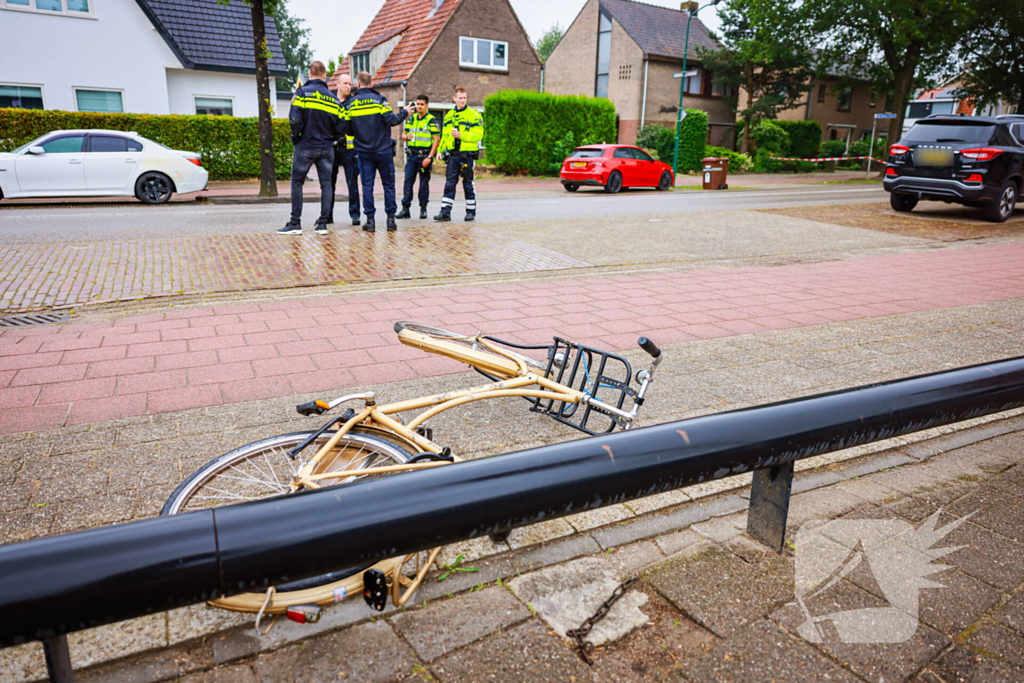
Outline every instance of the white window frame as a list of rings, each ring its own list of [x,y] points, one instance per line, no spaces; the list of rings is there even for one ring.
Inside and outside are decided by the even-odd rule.
[[[46,105],[47,101],[45,88],[44,84],[28,83],[0,82],[0,86],[23,87],[39,88],[40,90],[43,102],[43,110],[46,110]]]
[[[197,98],[204,98],[226,100],[230,100],[231,104],[232,112],[229,116],[235,116],[236,100],[235,96],[202,94],[193,94],[192,98],[193,100],[193,114],[197,114],[197,107],[196,102]],[[122,100],[123,102],[123,95]]]
[[[353,73],[351,75],[354,81],[356,75],[362,71],[370,72],[370,52],[367,51],[351,55],[350,69]],[[357,58],[359,58],[361,63],[365,57],[365,69],[358,68],[356,62]]]
[[[508,72],[510,59],[509,52],[509,43],[506,41],[496,40],[484,37],[464,36],[459,36],[459,66],[465,68],[480,69],[499,72]],[[486,41],[494,45],[503,45],[505,50],[505,66],[481,65],[477,63],[476,64],[480,41]],[[462,40],[468,40],[473,41],[473,62],[464,62],[462,56]],[[493,60],[493,47],[492,49],[492,62]]]
[[[95,12],[95,2],[98,0],[88,0],[88,4],[89,8],[87,12],[71,11],[68,8],[68,0],[61,0],[62,11],[55,11],[44,9],[40,9],[36,7],[36,0],[29,0],[29,6],[13,4],[7,0],[0,0],[0,9],[42,14],[52,16],[64,16],[89,19],[96,19]]]
[[[123,89],[97,87],[83,86],[73,86],[73,99],[76,113],[78,110],[77,92],[80,90],[87,91],[112,92],[116,92],[121,95],[122,107],[122,113],[128,112],[125,105],[125,98]],[[118,112],[110,112],[114,114]]]

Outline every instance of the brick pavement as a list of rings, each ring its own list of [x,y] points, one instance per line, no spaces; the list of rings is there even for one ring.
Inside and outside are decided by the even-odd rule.
[[[427,227],[404,227],[396,233],[366,233],[357,229],[333,230],[326,236],[315,236],[311,230],[300,236],[283,237],[273,234],[236,235],[71,243],[0,245],[0,311],[11,312],[129,300],[186,293],[224,292],[461,275],[511,273],[584,267],[591,264],[484,228],[444,225]]]
[[[181,310],[93,323],[7,329],[0,334],[0,434],[317,392],[339,391],[348,387],[443,375],[463,370],[459,364],[399,345],[391,328],[394,320],[411,319],[470,333],[482,329],[516,342],[545,343],[555,334],[615,350],[632,349],[639,333],[666,344],[1005,300],[1024,296],[1023,244],[883,256],[808,265],[677,272],[421,290]]]

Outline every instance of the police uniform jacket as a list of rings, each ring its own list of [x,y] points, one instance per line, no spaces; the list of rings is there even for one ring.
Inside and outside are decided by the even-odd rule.
[[[330,147],[342,136],[342,110],[340,101],[327,87],[326,83],[321,79],[312,79],[297,89],[291,102],[289,117],[291,129],[291,139],[294,145],[310,148]]]
[[[364,153],[391,152],[391,139],[390,128],[400,124],[406,119],[408,113],[403,108],[397,115],[392,111],[387,99],[371,88],[359,88],[354,95],[347,99],[342,111],[344,134],[354,136],[354,147],[357,152]]]
[[[340,152],[350,152],[354,150],[354,138],[350,131],[335,143],[336,150]],[[346,105],[354,96],[354,91],[350,91],[350,93],[345,100],[341,101],[342,113],[341,117],[343,122],[341,127],[345,128],[344,119],[344,109]]]
[[[421,154],[427,154],[433,145],[433,136],[440,135],[440,130],[435,118],[429,112],[421,117],[418,113],[413,114],[408,117],[404,126],[404,132],[411,136],[407,143],[411,151]]]
[[[461,110],[457,109],[449,110],[445,115],[442,126],[442,136],[438,151],[439,154],[446,152],[454,153],[477,152],[483,136],[483,120],[481,115],[475,110],[467,106]],[[455,138],[452,132],[457,128],[460,132],[461,138]]]

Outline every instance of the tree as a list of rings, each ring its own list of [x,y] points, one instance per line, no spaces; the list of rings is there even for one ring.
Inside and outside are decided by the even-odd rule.
[[[337,58],[337,60],[333,59],[330,60],[327,66],[327,75],[329,79],[335,72],[339,66],[343,64],[346,57],[346,53],[341,53]]]
[[[828,68],[841,71],[850,67],[851,55],[864,55],[863,64],[857,67],[870,78],[877,92],[892,92],[894,96],[893,111],[897,117],[889,122],[888,139],[895,141],[901,136],[906,110],[913,88],[930,82],[931,78],[947,68],[960,35],[968,28],[974,14],[975,0],[818,0],[803,4],[820,46],[821,64]]]
[[[959,55],[967,64],[962,76],[957,96],[975,98],[979,107],[1004,101],[1017,104],[1017,113],[1024,114],[1024,0],[984,0],[979,8],[978,19],[963,35],[959,47]]]
[[[543,34],[537,42],[535,47],[542,62],[546,62],[548,58],[555,48],[565,33],[565,29],[556,22]]]
[[[704,68],[711,72],[714,83],[724,87],[723,101],[734,109],[738,107],[740,88],[746,92],[745,107],[737,112],[744,122],[741,151],[746,152],[749,146],[750,132],[761,120],[777,118],[778,112],[795,107],[810,87],[811,72],[809,68],[811,56],[806,44],[806,27],[794,0],[729,0],[719,11],[723,49],[713,51],[698,47],[697,56]]]
[[[300,75],[305,73],[313,59],[309,41],[310,28],[304,26],[304,20],[290,15],[287,10],[286,3],[282,1],[277,4],[272,11],[277,27],[279,38],[288,72],[288,80],[276,79],[277,90],[289,92],[293,90]]]
[[[259,197],[278,197],[274,159],[268,60],[273,56],[268,47],[266,35],[266,14],[268,9],[271,13],[278,7],[278,0],[242,0],[250,7],[253,32],[253,40],[258,101],[259,105],[258,124],[258,135],[260,147],[260,186]],[[232,0],[217,0],[220,5],[227,5]]]

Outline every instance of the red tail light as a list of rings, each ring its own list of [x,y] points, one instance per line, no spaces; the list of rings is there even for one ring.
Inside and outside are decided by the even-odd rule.
[[[886,169],[886,175],[889,176],[896,176],[898,175],[894,168],[890,167]]]
[[[985,147],[986,148],[978,148],[963,150],[959,152],[963,157],[976,161],[988,161],[995,158],[1003,153],[1001,149]]]
[[[980,183],[984,181],[980,174],[972,174],[964,180],[967,182],[976,182]]]
[[[895,144],[890,147],[889,152],[891,156],[901,156],[909,152],[911,150],[907,147],[899,144]]]
[[[201,167],[202,166],[201,159],[197,158],[188,158],[186,159],[197,166]]]

